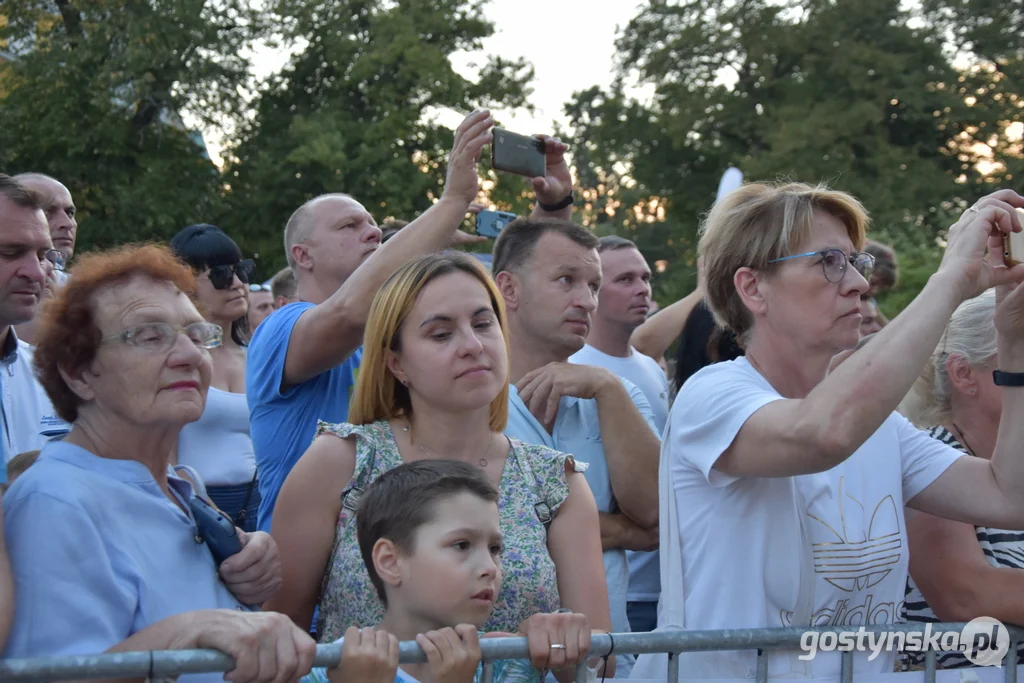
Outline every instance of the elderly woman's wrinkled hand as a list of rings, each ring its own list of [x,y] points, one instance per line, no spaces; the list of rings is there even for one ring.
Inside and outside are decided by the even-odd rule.
[[[205,648],[216,649],[234,658],[237,666],[223,677],[231,683],[282,683],[299,679],[311,670],[316,651],[316,644],[310,635],[295,625],[287,616],[272,612],[246,612],[219,609],[192,612],[192,622],[187,630],[188,636],[178,649]]]
[[[249,605],[260,605],[270,599],[282,584],[282,568],[277,545],[269,534],[262,532],[246,533],[239,530],[239,536],[243,546],[241,551],[223,562],[219,571],[221,578],[232,593],[242,602]]]

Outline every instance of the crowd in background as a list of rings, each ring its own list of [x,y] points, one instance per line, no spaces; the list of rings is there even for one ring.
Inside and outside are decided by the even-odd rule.
[[[531,179],[536,209],[507,226],[493,243],[490,265],[456,247],[487,240],[459,230],[481,190],[476,165],[494,126],[489,111],[474,111],[457,129],[441,198],[416,219],[380,225],[356,197],[324,194],[298,207],[281,231],[288,266],[264,285],[252,281],[256,265],[222,229],[202,222],[185,227],[167,244],[140,244],[78,255],[74,198],[60,180],[33,173],[0,177],[0,451],[7,466],[0,551],[0,636],[7,658],[211,646],[237,658],[233,681],[473,680],[479,677],[479,637],[508,632],[528,636],[531,660],[502,665],[500,680],[572,679],[594,632],[961,621],[981,616],[1024,622],[1013,600],[1024,570],[1024,423],[1000,419],[1024,408],[1024,266],[1003,261],[1002,235],[1021,230],[1022,195],[1001,189],[966,209],[950,230],[944,261],[919,296],[891,322],[880,311],[875,298],[898,281],[897,254],[869,239],[869,209],[848,194],[806,184],[747,183],[718,200],[702,221],[696,291],[658,311],[651,297],[652,270],[633,241],[597,235],[572,221],[575,196],[564,143],[544,136],[546,174]],[[687,654],[691,678],[752,677],[757,666],[752,652]],[[648,678],[663,675],[664,657],[620,655],[586,662],[597,675]],[[769,656],[770,675],[812,677],[839,674],[838,656],[802,659],[784,650]],[[314,644],[343,640],[345,665],[310,672]],[[416,639],[428,653],[428,664],[397,667],[397,641]],[[861,672],[921,665],[920,656],[891,654],[856,665]],[[227,554],[204,520],[212,509],[238,544]],[[964,657],[948,652],[940,665],[967,666]]]

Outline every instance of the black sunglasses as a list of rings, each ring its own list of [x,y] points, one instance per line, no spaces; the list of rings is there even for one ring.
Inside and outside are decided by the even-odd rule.
[[[232,265],[222,265],[211,267],[208,272],[208,278],[215,289],[222,290],[226,290],[231,288],[235,274],[243,284],[248,283],[255,266],[254,261],[250,259],[246,259],[238,262]]]

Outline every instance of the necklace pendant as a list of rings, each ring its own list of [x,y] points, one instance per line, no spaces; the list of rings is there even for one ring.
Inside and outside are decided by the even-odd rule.
[[[481,458],[479,462],[479,466],[482,468],[486,468],[488,464],[488,462],[486,458]]]

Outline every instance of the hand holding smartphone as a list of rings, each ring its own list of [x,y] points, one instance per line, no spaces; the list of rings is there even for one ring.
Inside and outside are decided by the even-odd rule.
[[[545,176],[546,168],[546,154],[545,143],[539,139],[518,134],[499,128],[494,128],[492,132],[493,136],[491,147],[491,160],[493,169],[532,178]]]
[[[1010,267],[1024,262],[1024,232],[1016,233],[1017,232],[1003,233],[1004,259],[1005,264]],[[1024,209],[1017,208],[1016,211],[1019,220],[1024,224]]]

